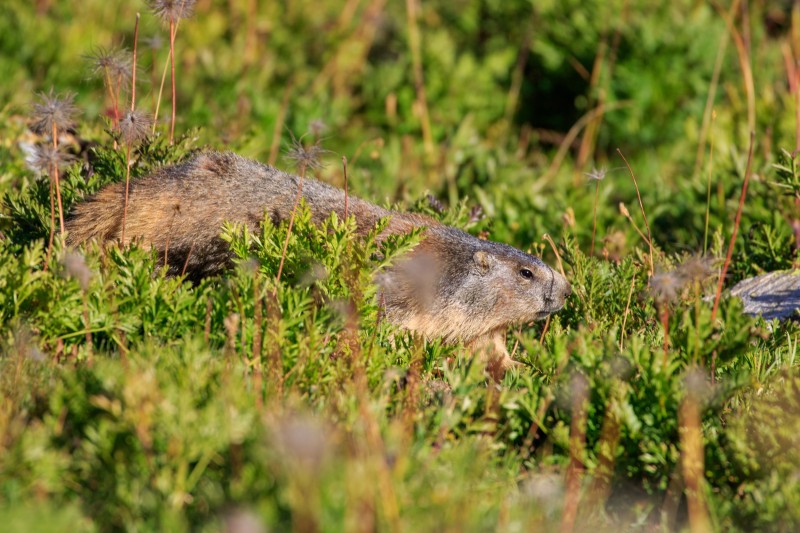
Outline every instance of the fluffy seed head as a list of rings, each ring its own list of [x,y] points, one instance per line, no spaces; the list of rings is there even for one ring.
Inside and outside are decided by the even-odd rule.
[[[125,144],[129,146],[137,145],[145,139],[150,132],[153,125],[153,119],[151,115],[138,111],[129,111],[120,119],[118,129],[120,136],[120,140]]]
[[[49,93],[39,93],[38,97],[40,101],[34,104],[32,114],[33,122],[30,129],[39,134],[52,135],[54,126],[58,133],[67,130],[75,126],[75,122],[74,118],[77,113],[77,108],[74,103],[75,94],[68,92],[57,95],[51,87]]]
[[[603,168],[599,169],[595,168],[590,172],[585,174],[590,181],[594,180],[595,181],[601,181],[607,176],[608,170]]]
[[[165,22],[175,22],[180,19],[188,18],[192,16],[195,8],[196,0],[148,0],[147,4],[154,14]]]
[[[128,80],[132,74],[132,57],[129,51],[123,49],[119,49],[98,47],[83,57],[90,62],[92,75],[100,77],[104,79],[108,75],[113,79],[121,78],[123,80]]]
[[[36,145],[30,150],[26,156],[26,163],[28,167],[39,174],[51,174],[55,168],[60,169],[67,166],[76,160],[73,155],[63,151],[61,147],[54,147],[50,143]]]
[[[649,290],[651,295],[657,302],[662,303],[673,301],[677,297],[684,285],[684,280],[677,271],[662,273],[658,273],[652,276],[650,280],[650,286]]]
[[[677,270],[678,274],[687,282],[700,282],[704,281],[714,273],[713,263],[714,263],[713,259],[707,257],[693,256],[685,261]]]
[[[298,171],[302,173],[308,170],[314,170],[322,168],[323,164],[320,160],[321,156],[327,152],[317,143],[306,147],[302,142],[302,138],[299,140],[293,137],[291,145],[286,154],[286,159],[290,160]]]

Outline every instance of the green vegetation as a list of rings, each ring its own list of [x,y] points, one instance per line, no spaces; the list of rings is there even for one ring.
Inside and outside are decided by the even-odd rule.
[[[796,531],[800,526],[800,385],[797,325],[744,316],[738,299],[715,299],[721,269],[725,288],[752,274],[797,266],[800,237],[800,110],[800,7],[780,0],[689,1],[343,0],[276,2],[198,0],[192,17],[175,19],[176,142],[170,144],[169,14],[159,19],[145,2],[6,0],[0,6],[0,522],[14,531],[259,531],[388,531],[671,530]],[[352,194],[428,214],[473,233],[535,252],[566,273],[575,290],[564,309],[549,320],[509,330],[508,348],[523,365],[495,384],[464,348],[416,338],[384,322],[371,278],[419,241],[417,233],[383,242],[355,237],[355,221],[332,218],[316,228],[302,205],[291,229],[266,222],[258,233],[231,225],[220,228],[238,259],[235,270],[195,284],[170,276],[143,245],[65,248],[58,213],[110,183],[138,177],[206,147],[233,151],[289,169],[288,152],[322,145],[322,169],[301,163],[300,171],[342,187],[344,155]],[[160,107],[154,133],[127,130],[131,100],[130,56],[139,11],[135,110],[149,117]],[[69,92],[79,113],[72,126],[62,100]],[[48,148],[56,128],[59,151]],[[725,262],[733,232],[739,234]]]

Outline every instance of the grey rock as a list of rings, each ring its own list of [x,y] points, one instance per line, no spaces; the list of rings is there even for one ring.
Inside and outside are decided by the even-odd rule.
[[[744,305],[744,312],[750,315],[760,315],[766,319],[783,319],[794,317],[800,307],[800,270],[771,272],[743,280],[731,289],[731,294],[740,298]]]

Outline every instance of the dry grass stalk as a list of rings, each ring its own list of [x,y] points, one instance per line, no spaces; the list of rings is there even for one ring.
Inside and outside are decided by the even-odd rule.
[[[714,141],[713,130],[710,138],[709,159],[709,165],[707,181],[707,197],[705,218],[704,237],[704,247],[703,251],[704,255],[707,254],[708,248],[708,233],[710,214],[711,190],[711,181],[713,170],[713,157]],[[716,119],[716,111],[712,111],[712,129]]]
[[[743,4],[738,0],[734,0],[729,12],[725,11],[717,0],[710,0],[712,5],[719,14],[724,20],[734,42],[746,92],[748,111],[748,127],[750,132],[755,131],[756,125],[756,117],[755,86],[751,62],[751,55],[749,46],[750,38],[745,38],[736,26],[732,14],[736,12],[741,4],[742,5],[746,8],[747,2]],[[743,23],[744,31],[748,32],[747,24]]]
[[[654,252],[652,242],[652,237],[650,227],[646,215],[637,181],[634,173],[630,165],[618,147],[617,152],[623,160],[633,180],[637,194],[637,196],[647,232],[647,240],[649,248],[650,276],[655,272],[654,265]]]
[[[417,0],[406,0],[406,10],[408,26],[408,36],[411,55],[418,109],[420,115],[423,138],[424,148],[426,155],[431,162],[434,158],[434,149],[424,78],[422,62],[421,41],[418,23],[417,4]]]
[[[632,218],[624,203],[620,201],[619,206],[619,210],[622,215],[630,222],[632,226],[646,244],[650,245],[648,238],[641,230]]]
[[[177,30],[176,21],[171,18],[169,24],[169,36],[170,52],[169,50],[171,87],[172,91],[171,98],[172,110],[169,137],[169,143],[173,145],[174,139],[174,133],[176,117],[176,91],[175,68],[175,41]]]
[[[628,106],[632,103],[628,100],[609,103],[604,108],[596,107],[588,111],[578,119],[563,138],[556,153],[551,162],[548,168],[539,180],[543,185],[549,182],[556,176],[561,165],[568,154],[578,136],[590,121],[601,114],[620,109]]]
[[[136,16],[134,35],[134,41],[131,72],[131,96],[130,111],[126,116],[127,124],[119,123],[123,140],[126,140],[126,182],[121,235],[121,242],[125,243],[125,233],[127,218],[127,214],[129,199],[129,193],[131,158],[131,152],[133,144],[145,136],[149,121],[135,112],[137,55],[140,15],[138,12]]]
[[[729,35],[727,31],[720,39],[717,51],[716,57],[704,110],[698,144],[693,176],[697,176],[703,164],[704,150],[708,136],[713,130],[713,106],[719,84],[719,80],[727,46],[729,39]]]
[[[51,89],[49,93],[41,93],[39,97],[40,101],[34,105],[32,114],[34,121],[31,127],[33,131],[41,135],[51,137],[52,150],[41,150],[36,158],[38,168],[47,165],[43,170],[49,173],[51,181],[51,188],[54,184],[58,207],[60,231],[64,236],[64,217],[60,186],[59,171],[59,165],[68,160],[59,150],[59,133],[65,131],[74,126],[74,116],[77,110],[74,104],[74,95],[70,93],[58,95]],[[51,229],[55,224],[55,207],[51,200]]]
[[[282,132],[289,104],[289,100],[292,93],[292,83],[290,82],[285,86],[280,108],[275,123],[268,161],[269,165],[274,166],[277,161],[277,159],[279,152]]]

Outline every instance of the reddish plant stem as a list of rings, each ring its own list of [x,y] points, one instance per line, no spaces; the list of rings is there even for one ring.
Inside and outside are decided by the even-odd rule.
[[[136,88],[136,75],[137,53],[138,38],[139,30],[140,14],[137,12],[134,33],[134,37],[132,61],[132,70],[131,93],[131,104],[130,111],[133,112],[135,108]]]
[[[125,192],[123,216],[121,235],[121,243],[124,244],[125,242],[125,236],[129,196],[130,170],[130,160],[131,146],[127,146],[126,151],[126,165],[125,188]],[[165,254],[166,257],[166,251]]]
[[[170,145],[173,144],[176,115],[176,91],[175,68],[174,46],[175,42],[176,32],[175,21],[171,19],[170,22],[170,54],[171,76],[172,102],[172,110],[170,130],[169,141]]]
[[[593,213],[593,228],[591,246],[590,252],[589,256],[592,257],[594,255],[595,241],[597,222],[596,218],[597,214],[597,209],[599,190],[599,180],[596,180],[595,185],[595,193]]]
[[[750,133],[750,143],[745,174],[736,215],[734,222],[734,226],[724,264],[719,277],[711,318],[712,322],[716,319],[723,286],[725,277],[730,264],[740,223],[751,173],[752,160],[754,145],[754,132]]]
[[[51,223],[46,257],[43,270],[46,272],[48,268],[51,256],[55,230],[55,206],[54,183],[52,175],[49,180],[50,188]]]
[[[60,184],[58,166],[57,163],[53,165],[53,173],[55,184],[56,194],[58,205],[60,230],[62,237],[65,231],[64,226],[63,208],[60,190]],[[57,125],[54,121],[52,128],[53,147],[56,152],[58,148],[58,144]]]
[[[730,264],[740,223],[751,173],[755,133],[751,130],[747,163],[745,174],[731,238],[725,260],[719,277],[711,318],[712,325],[715,322],[725,278]],[[715,383],[716,363],[717,351],[712,352],[711,377],[712,383]]]

